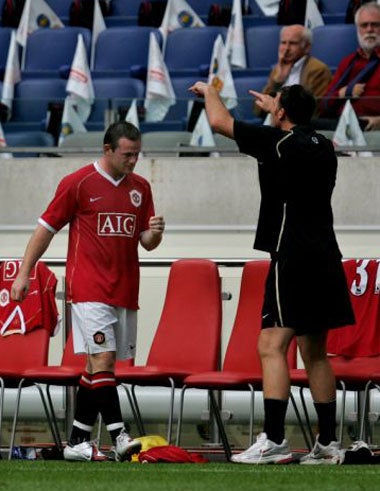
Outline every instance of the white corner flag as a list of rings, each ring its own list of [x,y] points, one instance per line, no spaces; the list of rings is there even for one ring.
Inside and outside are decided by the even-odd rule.
[[[159,27],[164,39],[172,31],[180,28],[197,27],[204,27],[205,25],[201,19],[185,0],[168,0],[167,4],[160,28]]]
[[[139,122],[137,108],[137,102],[134,98],[126,114],[125,119],[126,122],[130,122],[132,124],[138,129],[139,129]]]
[[[245,42],[243,25],[241,0],[233,0],[231,19],[228,29],[226,41],[226,48],[227,56],[231,65],[243,69],[247,68]]]
[[[63,28],[64,26],[60,19],[51,8],[44,0],[26,0],[22,14],[17,31],[16,38],[18,43],[25,48],[28,35],[40,28]]]
[[[14,87],[21,79],[20,63],[19,58],[18,47],[16,39],[15,31],[12,31],[10,41],[7,58],[6,65],[3,82],[2,95],[1,102],[8,107],[9,111],[8,114],[8,118],[12,117],[11,116],[12,107],[14,95]]]
[[[65,99],[64,107],[61,124],[61,129],[58,146],[60,146],[68,135],[75,133],[83,133],[87,132],[87,131],[80,118],[75,108],[72,100],[68,96]]]
[[[208,84],[212,85],[216,88],[228,109],[234,108],[237,104],[237,96],[230,67],[227,56],[226,50],[223,41],[222,36],[219,34],[215,41],[212,54],[208,79]]]
[[[90,69],[89,69],[86,50],[82,34],[79,34],[76,49],[72,63],[66,89],[72,101],[77,107],[78,115],[82,122],[86,122],[90,114],[92,105],[94,101],[94,91],[92,82]]]
[[[322,26],[324,25],[324,21],[316,3],[315,0],[307,0],[306,7],[305,16],[305,20],[304,24],[306,28],[311,29],[316,28],[314,27]]]
[[[4,148],[8,146],[7,145],[4,134],[3,129],[1,123],[0,124],[0,147]],[[12,153],[0,152],[0,158],[8,159],[13,157]]]
[[[333,138],[334,145],[339,146],[366,146],[367,144],[362,131],[360,127],[358,119],[350,101],[347,100],[337,125]],[[372,152],[358,152],[359,155],[364,156],[372,156]]]
[[[191,146],[195,146],[200,147],[198,146],[214,147],[216,146],[212,131],[207,118],[206,112],[203,108],[193,129],[191,138],[189,144]]]
[[[148,65],[146,85],[146,94],[144,104],[146,111],[145,119],[149,122],[162,121],[167,113],[170,107],[175,104],[176,100],[175,94],[167,68],[164,62],[162,54],[156,38],[155,34],[151,32],[148,59]]]
[[[99,35],[102,31],[106,29],[106,25],[104,19],[99,3],[99,0],[95,0],[94,3],[93,25],[92,30],[91,58],[91,63],[90,65],[92,70],[94,68],[95,52],[96,42]]]

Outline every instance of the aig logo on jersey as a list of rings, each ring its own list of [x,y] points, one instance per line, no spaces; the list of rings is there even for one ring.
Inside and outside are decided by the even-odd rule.
[[[131,190],[129,194],[130,194],[130,198],[132,203],[135,207],[137,207],[141,206],[142,199],[142,195],[139,191],[135,190]]]
[[[136,216],[131,214],[125,213],[98,213],[98,236],[118,236],[133,237],[136,225]]]

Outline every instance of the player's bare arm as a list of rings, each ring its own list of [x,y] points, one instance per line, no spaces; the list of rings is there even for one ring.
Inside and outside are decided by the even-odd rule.
[[[188,89],[196,95],[204,98],[207,116],[211,127],[214,131],[230,138],[234,138],[233,129],[233,122],[235,121],[223,103],[215,87],[207,84],[208,83],[198,81]]]
[[[36,263],[47,249],[54,235],[55,234],[39,224],[30,239],[28,244],[17,276],[12,285],[11,292],[11,299],[17,301],[22,301],[27,294],[29,286],[29,277],[32,269]]]
[[[149,221],[149,229],[141,233],[140,241],[141,245],[147,250],[149,251],[154,249],[161,243],[163,234],[165,229],[165,222],[163,216],[152,216]]]

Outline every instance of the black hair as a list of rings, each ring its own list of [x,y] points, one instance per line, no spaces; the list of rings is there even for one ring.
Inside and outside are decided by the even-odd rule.
[[[109,144],[113,152],[118,146],[120,138],[126,138],[132,141],[137,141],[141,140],[141,133],[137,127],[130,123],[125,121],[123,122],[117,122],[110,125],[106,131],[105,136],[104,134],[103,144]]]
[[[281,89],[279,103],[284,110],[289,120],[296,125],[300,124],[301,125],[309,124],[312,117],[315,111],[316,105],[315,99],[311,92],[307,91],[305,88],[298,84],[286,86]]]

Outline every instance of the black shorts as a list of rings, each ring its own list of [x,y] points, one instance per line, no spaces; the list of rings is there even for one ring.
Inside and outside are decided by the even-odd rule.
[[[345,275],[341,260],[337,255],[314,256],[309,258],[290,255],[272,259],[270,268],[266,282],[264,300],[262,311],[262,328],[278,326],[291,328],[295,330],[296,335],[314,333],[355,323],[354,313],[351,304]]]

